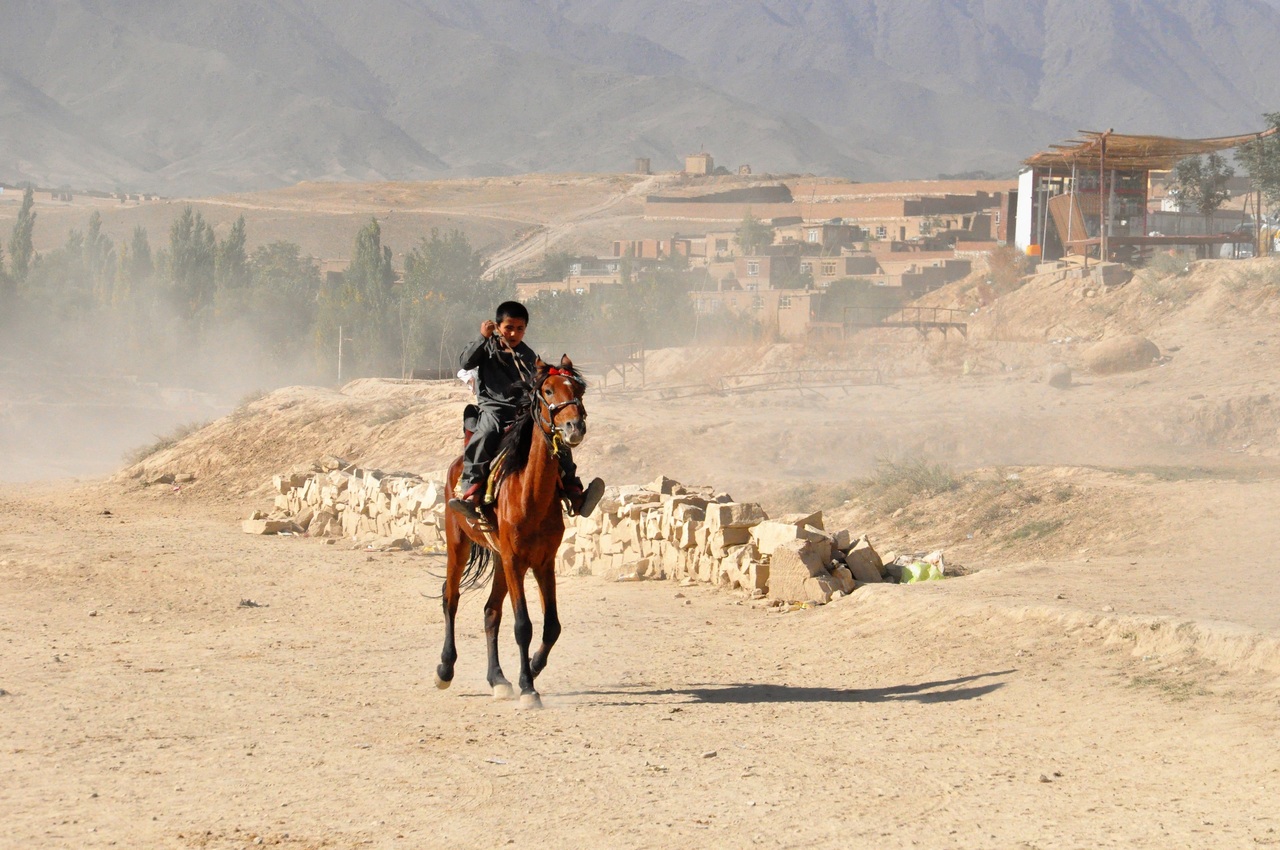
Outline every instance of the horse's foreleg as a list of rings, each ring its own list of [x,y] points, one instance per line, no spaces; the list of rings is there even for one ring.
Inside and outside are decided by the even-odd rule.
[[[499,661],[498,644],[499,629],[502,616],[502,607],[507,591],[505,571],[500,562],[494,570],[494,575],[490,595],[484,607],[484,622],[488,652],[488,682],[493,690],[494,699],[510,699],[513,694],[513,688],[502,672]],[[495,552],[493,557],[499,558]]]
[[[531,662],[531,672],[534,677],[540,674],[546,665],[550,651],[560,635],[561,627],[558,616],[555,581],[554,562],[534,568],[534,575],[538,585],[543,606],[544,615],[541,645],[533,656]]]
[[[441,655],[441,663],[437,666],[436,675],[436,684],[438,688],[445,689],[449,687],[454,676],[454,668],[457,658],[457,654],[455,642],[455,621],[460,595],[456,589],[451,591],[447,577],[442,588],[442,605],[444,613],[445,627],[445,637]]]
[[[514,618],[514,632],[520,655],[519,685],[521,690],[521,707],[528,708],[541,707],[541,700],[533,685],[534,676],[531,669],[529,649],[532,639],[532,622],[530,618],[522,578],[517,574],[514,565],[505,565],[508,571],[508,591],[510,595]]]
[[[444,689],[449,687],[454,676],[454,668],[457,658],[455,639],[455,620],[461,594],[460,590],[461,574],[469,552],[469,541],[454,528],[453,532],[459,539],[450,541],[448,545],[447,568],[446,577],[442,585],[442,603],[445,625],[445,635],[444,644],[441,654],[441,663],[437,666],[436,677],[437,688]]]

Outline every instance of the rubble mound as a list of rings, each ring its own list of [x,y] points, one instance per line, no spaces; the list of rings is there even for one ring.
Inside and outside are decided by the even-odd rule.
[[[325,456],[341,456],[362,467],[433,469],[444,467],[461,452],[461,415],[470,393],[460,382],[364,379],[351,382],[339,390],[299,386],[285,387],[258,398],[117,473],[114,481],[161,482],[168,476],[192,476],[192,485],[231,496],[264,489],[272,475]]]

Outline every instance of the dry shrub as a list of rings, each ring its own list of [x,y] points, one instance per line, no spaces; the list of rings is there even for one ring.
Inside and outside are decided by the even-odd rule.
[[[990,252],[988,260],[989,283],[996,296],[1007,294],[1019,288],[1031,270],[1029,259],[1013,245],[1003,245]]]

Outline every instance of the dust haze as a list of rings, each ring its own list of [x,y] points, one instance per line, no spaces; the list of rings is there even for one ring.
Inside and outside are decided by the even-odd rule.
[[[318,371],[309,355],[290,362],[265,361],[259,331],[232,317],[200,336],[182,330],[183,323],[177,315],[150,320],[146,332],[149,348],[167,351],[163,360],[142,358],[123,341],[124,329],[111,318],[77,326],[54,315],[27,315],[24,322],[6,320],[0,335],[0,481],[22,481],[100,476],[121,468],[129,456],[186,427],[209,422],[231,411],[246,396],[289,383],[315,383]]]

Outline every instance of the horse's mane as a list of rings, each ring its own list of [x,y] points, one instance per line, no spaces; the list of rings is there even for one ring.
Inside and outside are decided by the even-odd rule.
[[[534,431],[534,420],[538,405],[538,392],[543,382],[549,377],[551,367],[543,363],[524,385],[523,394],[516,417],[508,430],[501,439],[498,450],[502,465],[499,475],[499,483],[510,475],[524,470],[529,458]],[[566,370],[557,365],[556,369],[570,372],[574,380],[583,391],[586,387],[586,383],[576,366]]]

